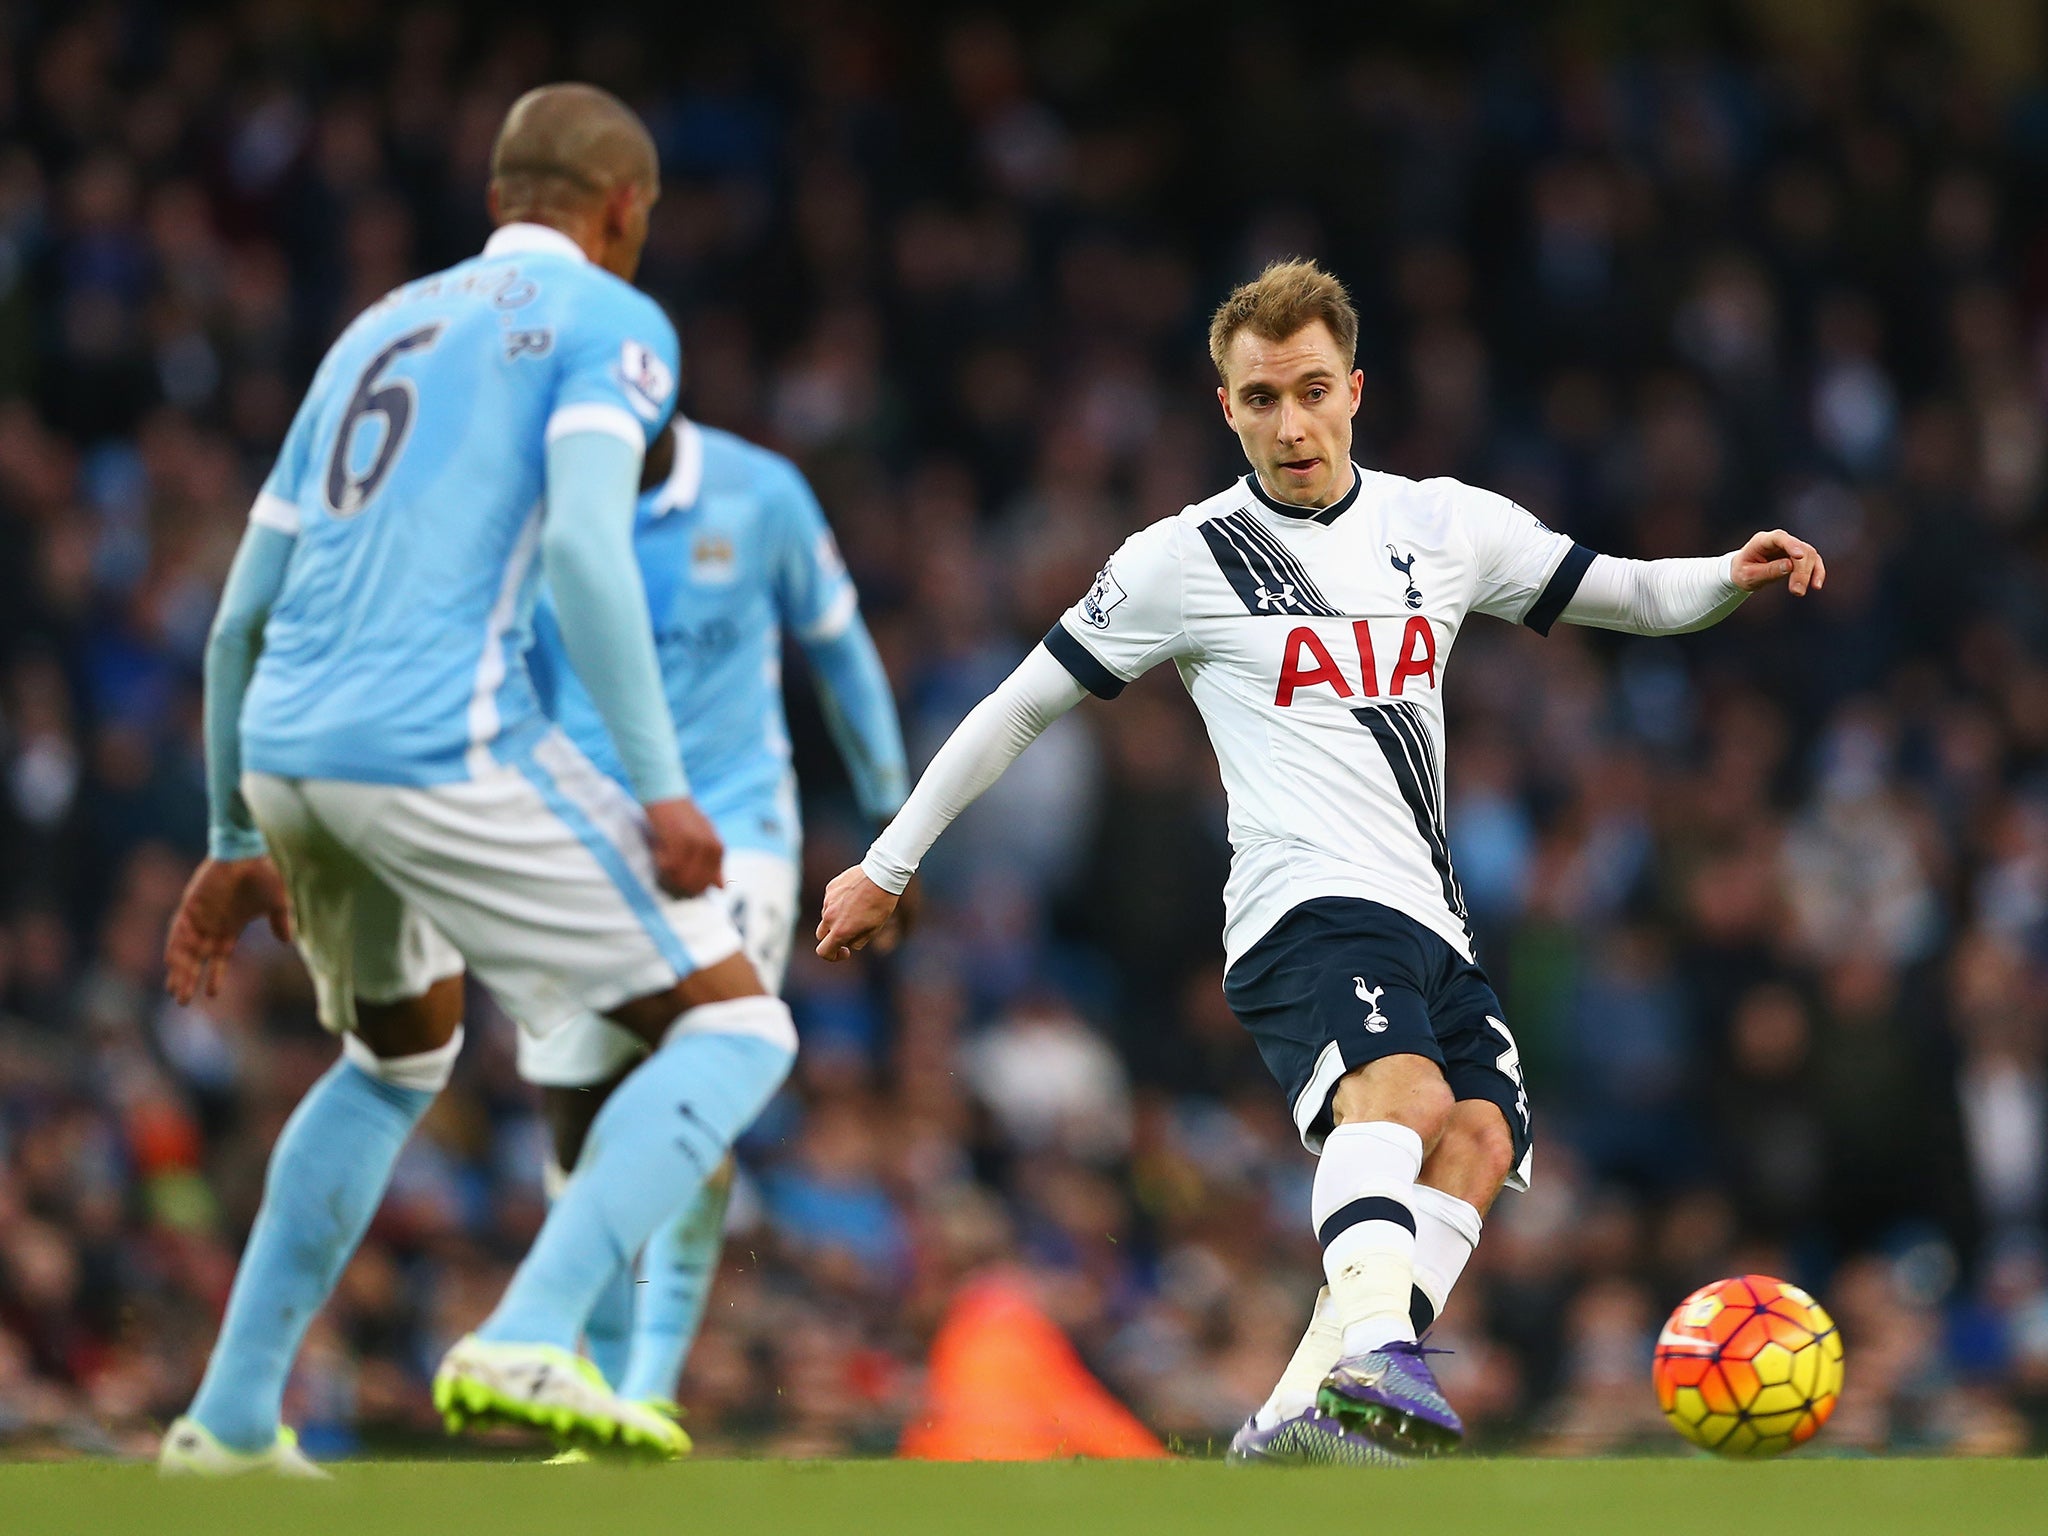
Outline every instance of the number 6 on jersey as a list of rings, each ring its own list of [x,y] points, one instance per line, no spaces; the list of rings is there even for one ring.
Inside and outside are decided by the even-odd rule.
[[[380,384],[379,379],[398,357],[433,346],[443,328],[438,322],[401,336],[375,355],[365,369],[341,420],[325,475],[325,501],[336,517],[353,517],[361,511],[385,480],[405,445],[415,413],[417,394],[414,382],[401,376]],[[359,472],[352,470],[349,463],[360,426],[374,418],[382,420],[382,431],[369,464]]]

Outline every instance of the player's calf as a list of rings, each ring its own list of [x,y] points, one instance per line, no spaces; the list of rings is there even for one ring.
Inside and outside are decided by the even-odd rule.
[[[1413,1337],[1409,1315],[1416,1246],[1415,1188],[1427,1149],[1439,1140],[1453,1108],[1451,1092],[1435,1062],[1407,1054],[1382,1058],[1345,1075],[1332,1094],[1331,1116],[1336,1125],[1325,1138],[1313,1188],[1313,1213],[1344,1357],[1361,1355],[1393,1340]]]
[[[1442,1314],[1452,1290],[1480,1240],[1484,1217],[1516,1166],[1515,1142],[1501,1110],[1488,1099],[1458,1101],[1435,1148],[1426,1160],[1415,1193],[1414,1211],[1417,1223],[1411,1320],[1417,1338],[1422,1337]]]
[[[1341,1342],[1340,1357],[1318,1393],[1318,1409],[1350,1433],[1405,1450],[1439,1450],[1462,1438],[1462,1425],[1439,1389],[1416,1339],[1410,1311],[1416,1276],[1417,1185],[1426,1149],[1439,1142],[1455,1108],[1450,1089],[1435,1061],[1414,1054],[1381,1058],[1346,1075],[1332,1095],[1333,1130],[1325,1137],[1313,1191],[1313,1211]]]
[[[345,1037],[343,1055],[296,1108],[272,1150],[262,1204],[234,1280],[225,1318],[187,1418],[192,1464],[168,1470],[218,1470],[215,1445],[229,1453],[262,1458],[296,1455],[279,1438],[282,1400],[290,1368],[310,1322],[331,1293],[383,1196],[393,1166],[409,1134],[450,1076],[463,1039],[461,1027],[450,1021],[438,1045],[397,1055],[380,1055],[355,1034]],[[440,992],[459,1006],[460,982]],[[167,1439],[166,1456],[174,1459],[180,1445]],[[409,1035],[398,1043],[415,1046],[420,1038]]]
[[[779,1087],[794,1058],[796,1032],[782,1002],[757,992],[695,1007],[674,1021],[660,1047],[624,1080],[592,1124],[576,1170],[498,1308],[478,1331],[484,1343],[572,1350],[616,1266],[640,1252],[657,1226],[717,1172],[730,1146]]]
[[[621,1265],[585,1319],[583,1342],[589,1358],[622,1397],[648,1406],[672,1400],[684,1359],[700,1325],[716,1269],[735,1169],[730,1153],[692,1199],[653,1232],[638,1261]],[[543,1173],[549,1201],[560,1197],[587,1138],[591,1123],[622,1076],[581,1090],[551,1085],[543,1089],[543,1101],[555,1151]],[[1312,1399],[1321,1371],[1303,1401]]]
[[[1485,1215],[1507,1182],[1517,1163],[1514,1139],[1499,1107],[1488,1099],[1464,1099],[1453,1105],[1424,1163],[1420,1184],[1446,1193],[1471,1206],[1481,1216]]]

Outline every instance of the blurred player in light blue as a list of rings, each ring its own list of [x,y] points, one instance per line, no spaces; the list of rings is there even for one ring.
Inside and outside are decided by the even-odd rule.
[[[373,1215],[401,1146],[454,1067],[468,968],[534,1033],[596,1032],[600,1014],[654,1047],[594,1122],[579,1166],[494,1313],[441,1362],[434,1397],[451,1424],[496,1419],[549,1428],[570,1445],[677,1456],[689,1442],[671,1419],[619,1398],[575,1350],[585,1319],[617,1268],[704,1182],[786,1074],[795,1048],[787,1007],[764,992],[715,885],[723,849],[689,794],[632,548],[635,507],[651,447],[665,456],[679,360],[672,326],[631,284],[659,186],[654,146],[640,120],[607,93],[572,84],[532,91],[512,107],[493,151],[489,199],[497,230],[479,257],[396,290],[352,322],[322,363],[255,506],[223,596],[205,660],[210,856],[193,877],[167,939],[167,985],[183,1000],[213,988],[243,926],[260,915],[296,939],[342,1056],[301,1102],[273,1148],[263,1198],[197,1398],[166,1435],[159,1465],[174,1473],[311,1472],[281,1422],[282,1393],[299,1344]],[[545,716],[524,660],[542,574],[553,594],[562,649],[587,688],[620,779],[599,772]]]
[[[815,496],[794,464],[743,439],[678,417],[673,426],[673,467],[666,481],[641,498],[634,535],[670,709],[697,804],[711,820],[724,846],[723,893],[765,987],[779,991],[789,958],[799,899],[801,828],[782,693],[784,633],[801,645],[862,812],[879,825],[893,816],[907,792],[905,752],[889,683],[858,609],[856,593]],[[622,1397],[643,1403],[669,1401],[703,1312],[720,1249],[730,1167],[650,1238],[638,1272],[624,1265],[585,1328],[590,1355]],[[575,1166],[583,1130],[606,1088],[645,1051],[640,1039],[614,1026],[520,1036],[521,1074],[546,1089],[560,1169]],[[598,767],[626,781],[595,702],[570,666],[551,601],[542,598],[532,666],[545,706]]]

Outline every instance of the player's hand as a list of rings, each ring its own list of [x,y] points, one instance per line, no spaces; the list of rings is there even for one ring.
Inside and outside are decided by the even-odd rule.
[[[244,927],[259,916],[267,919],[272,932],[283,942],[291,939],[291,919],[285,885],[273,861],[266,856],[248,859],[203,861],[188,882],[170,926],[165,948],[166,990],[183,1006],[199,994],[214,997]]]
[[[895,913],[900,898],[875,884],[857,865],[836,876],[827,887],[817,934],[817,954],[828,961],[844,961],[855,951],[866,948]]]
[[[1730,575],[1735,585],[1747,593],[1784,580],[1793,596],[1804,596],[1810,589],[1817,592],[1824,587],[1826,572],[1824,562],[1816,549],[1781,529],[1756,533],[1734,557]]]
[[[650,844],[658,881],[664,890],[676,897],[697,897],[710,887],[722,884],[723,845],[712,824],[691,799],[684,797],[649,803],[644,807],[648,821]]]

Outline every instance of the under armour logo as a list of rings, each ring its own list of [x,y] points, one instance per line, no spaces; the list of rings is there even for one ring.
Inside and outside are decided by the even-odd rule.
[[[1418,609],[1422,606],[1423,598],[1413,579],[1412,571],[1416,556],[1412,553],[1403,558],[1392,543],[1385,546],[1389,554],[1391,567],[1403,577],[1407,587],[1403,597],[1410,610]]]
[[[1277,590],[1261,585],[1255,590],[1259,609],[1270,611],[1282,605],[1292,604],[1296,601],[1293,583],[1282,582]]]
[[[1363,977],[1355,976],[1354,983],[1356,996],[1368,1005],[1370,1011],[1364,1023],[1367,1030],[1376,1033],[1385,1031],[1390,1025],[1390,1021],[1378,1006],[1378,1001],[1385,991],[1384,987],[1370,988]]]

